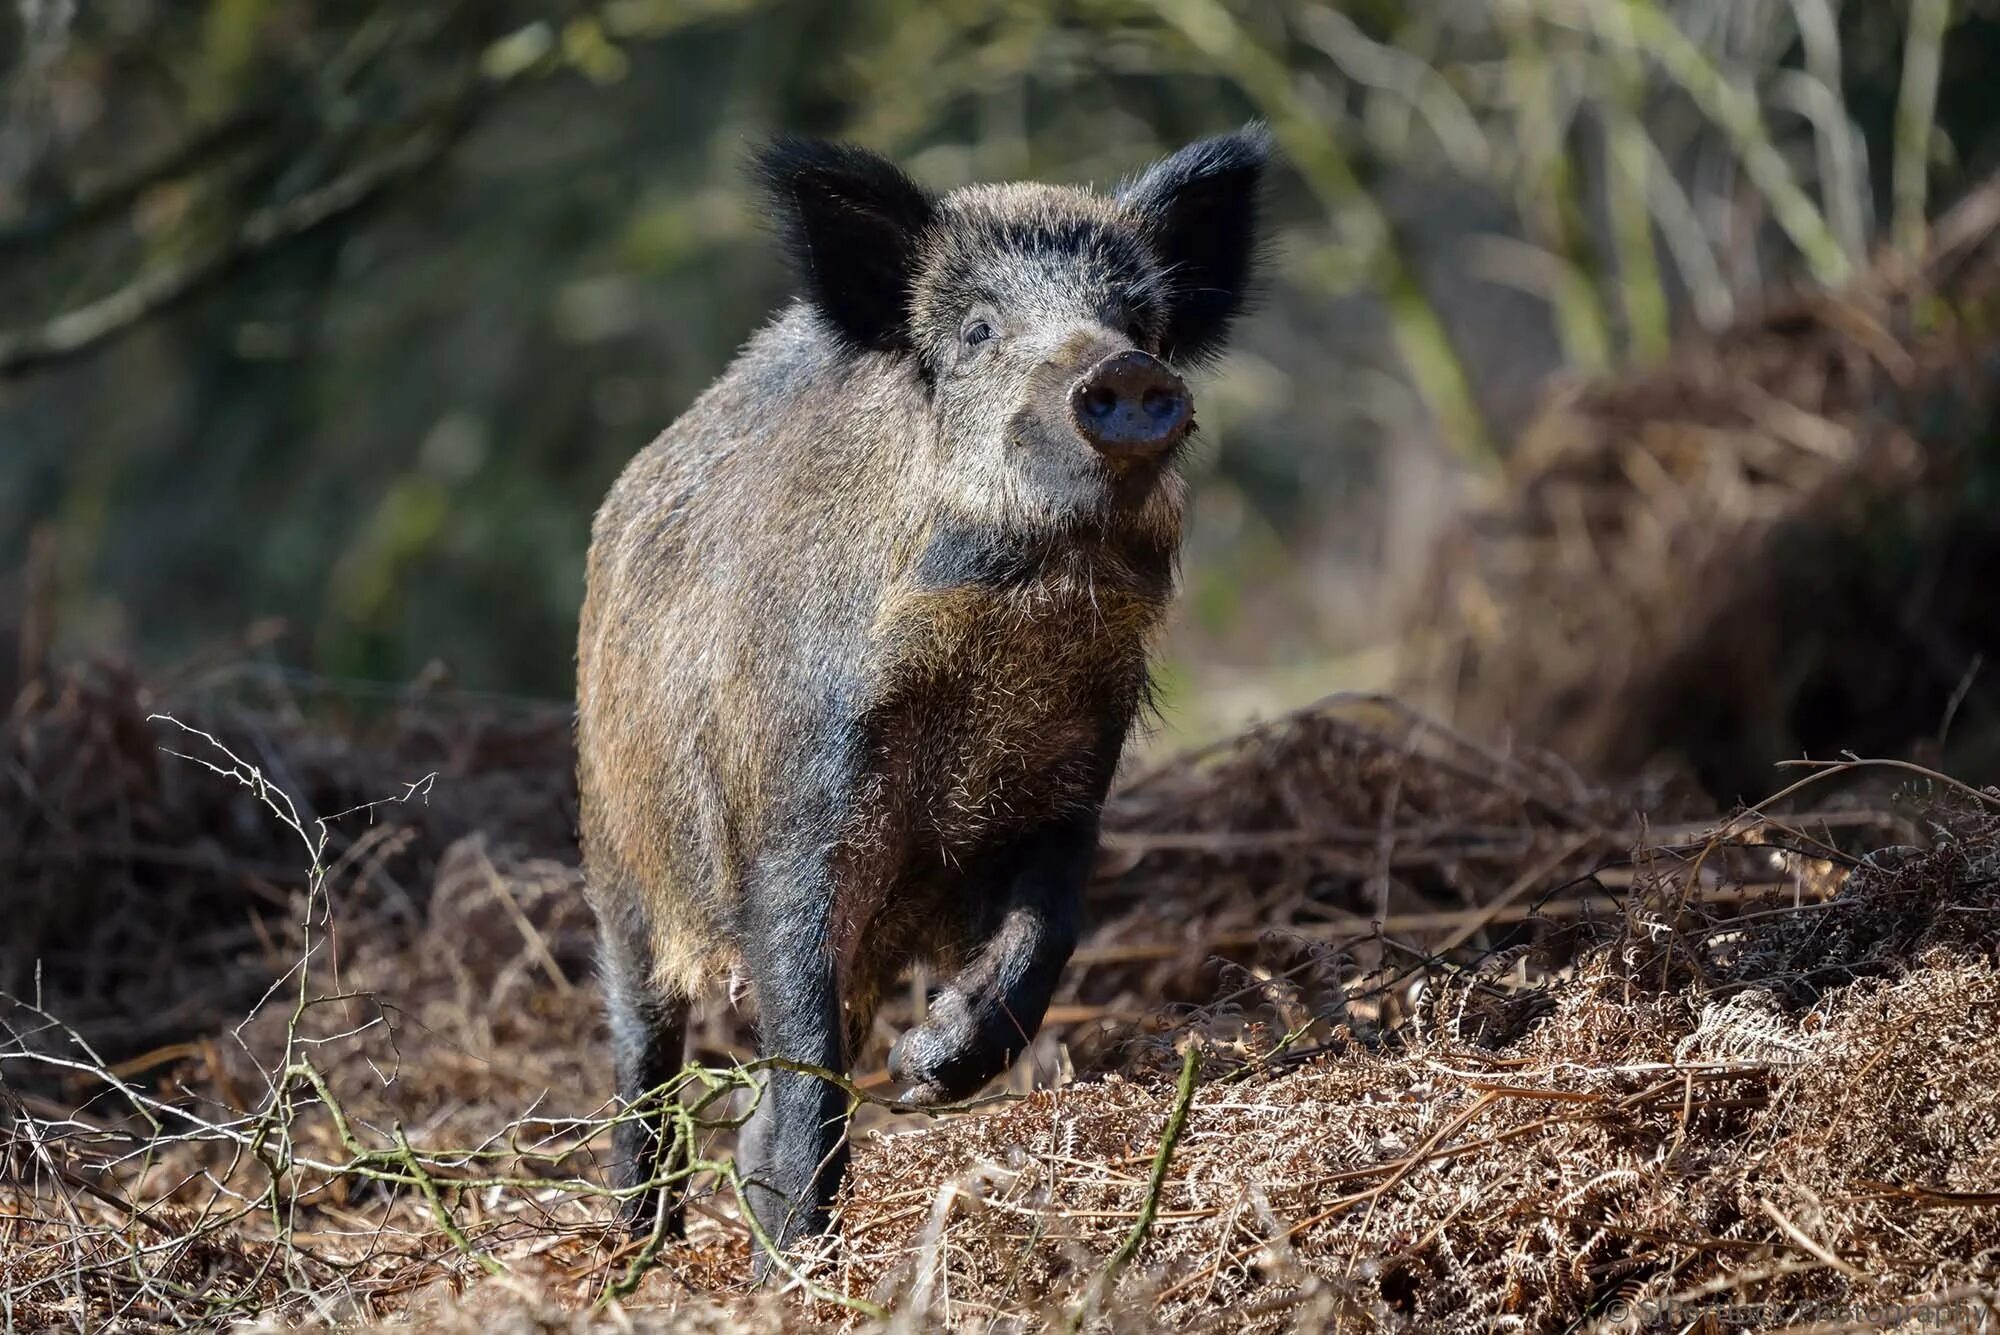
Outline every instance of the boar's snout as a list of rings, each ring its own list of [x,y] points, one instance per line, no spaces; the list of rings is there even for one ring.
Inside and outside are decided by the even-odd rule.
[[[1126,350],[1105,358],[1079,378],[1070,391],[1070,410],[1078,431],[1101,453],[1112,461],[1145,459],[1158,455],[1185,435],[1192,421],[1193,403],[1185,384],[1156,358],[1140,350]]]

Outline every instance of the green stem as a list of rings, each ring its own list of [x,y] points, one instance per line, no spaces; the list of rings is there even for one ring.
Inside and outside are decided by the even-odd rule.
[[[1616,256],[1621,305],[1632,355],[1642,362],[1658,361],[1666,355],[1671,337],[1669,311],[1654,238],[1649,177],[1653,161],[1647,132],[1641,117],[1645,69],[1628,27],[1618,23],[1610,41],[1612,89],[1601,107],[1604,127],[1611,239]]]
[[[1191,1043],[1185,1052],[1174,1103],[1157,1149],[1137,1220],[1094,1280],[1085,1301],[1073,1311],[1067,1329],[1074,1334],[1116,1284],[1120,1275],[1142,1248],[1157,1217],[1160,1199],[1172,1158],[1188,1119],[1201,1065],[1200,1050]]]
[[[1522,218],[1532,237],[1558,261],[1558,273],[1547,294],[1566,362],[1589,375],[1606,371],[1611,366],[1611,343],[1597,284],[1599,266],[1590,240],[1553,93],[1553,73],[1527,0],[1506,0],[1494,10],[1507,44],[1506,68],[1510,95],[1515,104],[1521,168],[1517,196]]]
[[[1815,280],[1825,286],[1837,286],[1851,277],[1851,262],[1817,207],[1794,180],[1788,164],[1771,139],[1755,95],[1734,85],[1652,0],[1619,0],[1621,15],[1637,48],[1646,51],[1729,141],[1750,182],[1770,207],[1773,219],[1803,257]],[[1586,21],[1601,25],[1603,12],[1592,3],[1580,6]]]
[[[1928,196],[1928,171],[1945,35],[1950,23],[1950,0],[1914,0],[1909,17],[1895,126],[1895,145],[1892,175],[1894,245],[1907,256],[1919,256],[1924,245]]]
[[[1106,1272],[1113,1279],[1135,1257],[1145,1241],[1155,1221],[1164,1183],[1173,1155],[1188,1119],[1201,1065],[1200,1050],[1191,1043],[1186,1052],[1177,1087],[1176,1099],[1154,1159],[1146,1193],[1138,1218],[1120,1246],[1107,1263]]]

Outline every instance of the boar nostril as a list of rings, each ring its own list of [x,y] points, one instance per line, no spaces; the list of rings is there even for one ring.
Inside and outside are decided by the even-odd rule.
[[[1071,412],[1078,430],[1100,453],[1117,458],[1151,457],[1170,446],[1191,428],[1192,405],[1184,384],[1163,363],[1141,350],[1127,350],[1104,359],[1079,378],[1070,391]]]

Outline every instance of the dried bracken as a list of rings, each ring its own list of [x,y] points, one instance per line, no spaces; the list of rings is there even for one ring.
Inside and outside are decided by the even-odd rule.
[[[1519,1039],[1496,1047],[1469,1042],[1449,1026],[1408,1025],[1384,1048],[1361,1047],[1207,1087],[1197,1095],[1144,1259],[1150,1273],[1115,1316],[1192,1328],[1231,1313],[1237,1329],[1532,1329],[1622,1328],[1619,1312],[1681,1330],[1709,1308],[1735,1329],[1905,1308],[1937,1324],[1975,1323],[2000,1278],[2000,978],[1990,943],[2000,904],[2000,826],[1987,818],[1888,873],[1862,867],[1833,899],[1635,938],[1611,930],[1559,975],[1536,980],[1547,1010]],[[1140,1205],[1144,1166],[1171,1099],[1163,1088],[1112,1081],[1034,1096],[994,1116],[882,1137],[859,1157],[843,1220],[846,1281],[891,1295],[913,1285],[945,1320],[1066,1310]],[[1687,958],[1663,989],[1658,941],[1683,935]]]
[[[1110,813],[1093,931],[1048,1028],[993,1104],[924,1119],[866,1106],[837,1239],[801,1263],[784,1296],[744,1292],[748,1243],[727,1168],[747,1018],[716,996],[698,1027],[707,1105],[684,1121],[704,1164],[690,1241],[656,1246],[610,1238],[601,1161],[612,1110],[585,1101],[605,1080],[586,913],[576,890],[561,717],[501,718],[449,697],[393,699],[358,721],[317,692],[268,679],[155,688],[94,670],[33,684],[5,736],[8,907],[92,905],[40,917],[0,1043],[0,1264],[7,1317],[18,1329],[407,1324],[444,1330],[757,1329],[943,1322],[979,1328],[1572,1329],[1882,1325],[1901,1303],[1925,1329],[1976,1324],[2000,1274],[2000,976],[1991,942],[2000,902],[2000,798],[1884,767],[1876,801],[1812,799],[1852,775],[1814,769],[1780,808],[1720,819],[1661,792],[1600,790],[1543,756],[1493,752],[1380,698],[1337,699],[1126,782]],[[1201,1058],[1179,1139],[1165,1142],[1188,1052]]]

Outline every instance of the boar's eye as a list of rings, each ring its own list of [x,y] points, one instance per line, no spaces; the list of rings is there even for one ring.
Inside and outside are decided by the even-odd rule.
[[[966,326],[962,333],[962,338],[965,345],[969,347],[977,346],[993,338],[995,333],[989,323],[983,320],[976,320]]]
[[[1136,346],[1143,348],[1147,342],[1147,332],[1143,324],[1137,320],[1133,320],[1127,323],[1125,331],[1129,340]]]

